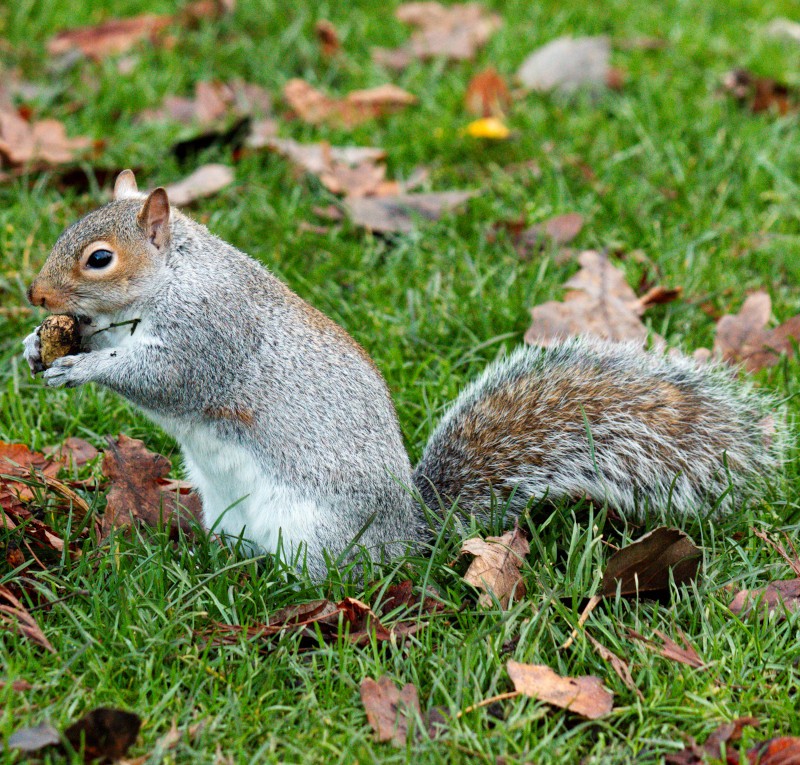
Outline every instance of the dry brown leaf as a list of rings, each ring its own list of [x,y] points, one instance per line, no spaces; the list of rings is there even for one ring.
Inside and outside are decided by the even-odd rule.
[[[661,631],[654,630],[654,634],[662,641],[661,645],[630,628],[626,632],[631,638],[642,642],[654,651],[666,659],[687,665],[696,669],[702,669],[706,666],[683,632],[677,630],[682,646]]]
[[[371,147],[340,147],[332,146],[326,143],[303,144],[290,139],[271,138],[262,145],[267,147],[287,158],[304,171],[314,175],[321,175],[329,170],[333,163],[352,167],[356,167],[363,164],[375,164],[384,160],[386,156],[385,150]]]
[[[363,680],[360,687],[360,696],[366,712],[368,721],[375,732],[377,741],[382,742],[390,741],[399,748],[404,748],[410,727],[413,723],[413,719],[421,714],[417,690],[413,684],[406,684],[400,691],[389,676],[383,676],[376,681],[368,677]]]
[[[477,3],[456,4],[445,6],[437,2],[413,2],[399,6],[395,15],[400,21],[416,28],[409,41],[398,49],[373,48],[373,59],[380,64],[396,70],[402,70],[415,60],[426,60],[437,57],[453,60],[471,60],[502,24],[500,16],[490,12]]]
[[[29,123],[15,112],[0,111],[0,156],[11,166],[28,165],[36,162],[48,165],[57,165],[72,161],[78,153],[91,146],[91,139],[84,137],[69,138],[62,123],[54,119],[50,119]]]
[[[324,20],[319,20],[315,26],[315,32],[323,57],[330,58],[340,53],[341,45],[337,31],[335,27],[330,21]]]
[[[608,560],[600,587],[601,594],[612,597],[619,591],[622,596],[646,594],[668,593],[671,580],[678,586],[696,579],[702,553],[687,535],[679,529],[659,527],[614,553]]]
[[[776,737],[760,743],[748,750],[747,755],[749,765],[800,765],[800,737],[782,736],[784,737]]]
[[[745,301],[739,313],[734,315],[724,315],[717,324],[714,348],[714,355],[730,363],[742,363],[748,371],[754,371],[773,366],[778,362],[782,353],[793,355],[795,342],[800,341],[800,315],[791,318],[776,328],[769,330],[765,328],[771,316],[771,300],[766,292],[758,292],[749,296]]]
[[[747,726],[758,726],[760,721],[751,717],[742,717],[719,726],[708,738],[704,744],[698,745],[692,738],[688,745],[682,750],[666,756],[665,762],[674,765],[701,765],[710,761],[719,760],[721,756],[725,757],[727,762],[740,762],[738,754],[734,755],[732,760],[728,758],[727,743],[738,741],[741,737],[742,729]]]
[[[594,251],[584,251],[578,258],[581,268],[564,286],[569,289],[562,301],[549,301],[532,309],[533,323],[526,333],[524,341],[530,344],[547,345],[575,336],[590,335],[613,341],[636,341],[644,344],[649,333],[640,318],[645,309],[640,300],[626,281],[624,273],[610,264],[606,256]],[[654,340],[663,342],[657,335]]]
[[[0,626],[16,633],[38,645],[48,651],[55,654],[55,650],[33,617],[12,592],[5,585],[0,585]]]
[[[745,589],[737,592],[733,600],[729,605],[731,612],[737,615],[746,616],[754,610],[762,617],[776,612],[782,618],[787,613],[800,611],[800,578],[781,580],[772,582],[763,587],[751,590]]]
[[[211,126],[232,115],[239,117],[271,114],[272,100],[270,94],[261,86],[238,79],[226,83],[203,81],[196,83],[194,97],[166,96],[160,108],[146,110],[139,115],[139,121],[157,121],[170,120],[186,124],[197,124],[204,127]]]
[[[387,84],[370,89],[353,91],[339,99],[329,97],[302,79],[296,78],[289,81],[284,88],[284,98],[299,118],[310,124],[318,124],[327,123],[349,128],[378,117],[393,113],[417,102],[417,97],[392,84]]]
[[[532,665],[519,663],[510,659],[506,666],[516,691],[522,694],[579,714],[589,719],[598,719],[610,713],[613,707],[613,694],[604,687],[601,680],[594,676],[583,676],[575,678],[561,676],[545,665]]]
[[[0,442],[0,499],[4,496],[12,496],[24,501],[32,500],[35,495],[31,488],[21,481],[14,481],[14,477],[29,480],[34,470],[33,476],[42,480],[46,478],[55,478],[62,466],[62,462],[56,459],[37,452],[32,452],[26,445],[19,443],[8,443]]]
[[[639,302],[643,309],[656,305],[666,304],[674,301],[680,298],[682,294],[682,287],[671,288],[667,288],[657,285],[648,290],[646,293],[639,298]]]
[[[326,642],[337,642],[340,634],[340,623],[347,627],[347,640],[354,645],[367,645],[372,640],[393,642],[414,634],[425,625],[418,622],[399,622],[390,627],[385,627],[368,605],[354,598],[346,598],[336,604],[328,600],[318,600],[281,609],[273,613],[267,623],[248,626],[233,625],[215,622],[203,633],[212,645],[225,645],[238,643],[242,634],[251,640],[263,641],[269,647],[274,636],[295,633],[300,636],[300,646],[305,649],[318,646],[320,637]]]
[[[465,581],[477,588],[484,590],[478,601],[481,606],[489,607],[497,600],[502,608],[507,608],[512,596],[518,600],[524,595],[525,589],[521,573],[521,568],[530,550],[528,541],[518,526],[507,532],[500,537],[488,537],[484,540],[477,537],[467,540],[462,544],[460,554],[468,553],[475,556],[464,576]]]
[[[467,111],[480,117],[500,117],[504,115],[511,102],[511,97],[505,80],[492,66],[473,76],[468,85],[465,97],[465,104]]]
[[[212,163],[201,166],[181,181],[167,186],[166,190],[170,203],[180,207],[191,203],[199,199],[214,195],[234,181],[234,172],[232,168],[226,165]]]
[[[141,720],[138,715],[126,711],[102,707],[91,711],[67,728],[64,732],[63,737],[74,751],[82,752],[86,763],[97,761],[108,762],[120,760],[136,740],[141,724]],[[8,749],[33,754],[52,746],[62,749],[62,736],[48,724],[44,723],[36,727],[18,730],[8,738]]]
[[[614,80],[609,77],[611,45],[608,36],[574,38],[570,37],[557,38],[534,52],[525,59],[517,73],[517,78],[527,88],[537,91],[547,91],[556,89],[565,92],[570,92],[585,86],[598,87],[605,87]]]
[[[159,482],[173,469],[170,461],[165,457],[147,450],[142,441],[121,435],[116,442],[110,440],[103,457],[102,472],[110,481],[106,510],[100,523],[99,538],[104,539],[115,529],[123,529],[139,521],[147,525],[156,526],[162,521],[175,534],[179,526],[186,533],[192,532],[188,517],[193,517],[199,521],[201,517],[201,503],[197,494],[166,490]]]
[[[354,224],[380,233],[408,232],[414,230],[416,217],[431,220],[439,220],[445,213],[452,212],[478,193],[474,191],[449,191],[445,192],[417,193],[390,195],[380,197],[345,199],[344,203],[346,211]]]
[[[78,468],[96,458],[99,453],[95,447],[85,440],[77,437],[69,437],[60,445],[46,448],[44,452],[58,462],[67,465],[72,465]]]
[[[796,96],[787,85],[770,78],[760,77],[745,69],[739,68],[728,72],[723,79],[722,86],[739,104],[748,108],[754,113],[770,111],[783,116],[796,109]]]
[[[23,679],[18,679],[10,681],[0,680],[0,689],[10,686],[13,692],[22,692],[33,689],[33,687],[30,683]]]
[[[111,19],[97,25],[69,29],[58,32],[47,44],[47,51],[52,56],[62,55],[76,49],[89,58],[98,59],[127,51],[140,41],[147,40],[154,41],[158,34],[173,22],[173,17],[168,15],[143,14],[139,16],[121,19]]]

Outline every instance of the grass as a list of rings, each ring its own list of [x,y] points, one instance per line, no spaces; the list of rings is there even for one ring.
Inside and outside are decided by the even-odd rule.
[[[702,579],[674,590],[671,602],[607,600],[588,621],[589,633],[630,662],[642,699],[626,688],[585,639],[560,652],[611,550],[642,532],[610,523],[604,511],[563,506],[527,521],[533,551],[524,570],[528,595],[508,611],[480,609],[455,560],[464,527],[449,535],[429,560],[408,560],[363,582],[310,584],[202,540],[171,544],[162,530],[144,530],[134,539],[117,538],[35,576],[38,600],[68,599],[33,613],[58,652],[50,655],[8,632],[0,632],[1,677],[27,679],[35,688],[23,693],[1,688],[0,736],[48,718],[61,727],[98,704],[126,707],[146,718],[134,754],[149,752],[174,719],[181,728],[204,719],[203,731],[164,757],[167,762],[213,762],[217,750],[234,761],[595,763],[657,762],[690,735],[702,740],[719,724],[740,715],[756,715],[763,725],[745,740],[800,733],[797,613],[782,621],[731,617],[725,585],[750,588],[791,573],[749,529],[800,529],[796,464],[792,462],[769,496],[724,521],[659,518],[685,527],[704,550]],[[700,306],[736,312],[750,289],[768,289],[777,321],[800,312],[800,219],[798,118],[750,115],[716,91],[722,73],[737,65],[799,85],[798,48],[762,35],[766,22],[797,11],[789,0],[594,4],[512,0],[494,4],[506,23],[472,64],[415,63],[395,81],[421,98],[418,107],[347,133],[283,121],[283,136],[385,146],[392,174],[408,175],[419,163],[431,167],[431,189],[479,188],[466,214],[391,240],[372,237],[345,224],[320,236],[299,226],[331,198],[314,180],[298,180],[284,161],[268,153],[243,156],[236,166],[237,183],[193,211],[216,233],[260,259],[297,292],[342,324],[369,350],[390,384],[411,456],[417,458],[444,404],[491,359],[521,341],[533,305],[556,296],[576,267],[544,257],[521,263],[509,242],[487,243],[492,222],[522,216],[532,223],[559,212],[580,211],[588,222],[576,245],[625,253],[641,248],[650,260],[618,259],[633,286],[645,280],[684,287],[684,299],[648,313],[647,323],[673,345],[689,350],[712,344],[714,323]],[[138,168],[142,187],[174,181],[194,167],[178,165],[169,151],[181,130],[135,123],[134,116],[171,93],[190,93],[196,80],[241,76],[278,93],[294,75],[336,92],[383,83],[388,75],[370,62],[369,47],[399,45],[408,35],[383,2],[287,4],[241,0],[233,17],[178,33],[174,48],[139,48],[132,72],[120,74],[113,59],[58,70],[46,57],[45,42],[57,29],[140,12],[172,12],[166,0],[105,2],[21,1],[0,7],[1,58],[44,89],[32,102],[36,114],[64,120],[70,133],[103,139],[102,165]],[[463,93],[470,75],[489,64],[510,75],[532,48],[565,33],[663,37],[662,51],[617,50],[613,62],[628,72],[623,92],[572,98],[531,97],[516,103],[509,118],[515,140],[487,146],[464,136]],[[447,610],[404,644],[351,647],[345,639],[300,652],[296,636],[281,638],[266,653],[246,641],[222,649],[206,647],[194,634],[212,619],[241,625],[263,621],[273,610],[305,599],[353,595],[374,604],[390,583],[408,577],[435,586]],[[126,403],[102,389],[47,390],[24,369],[19,345],[39,316],[0,315],[0,439],[40,448],[76,434],[102,447],[104,436],[123,432],[178,460],[175,444]],[[455,718],[441,737],[410,742],[404,751],[375,743],[358,697],[360,680],[385,674],[418,687],[423,709],[441,706],[451,714],[510,688],[506,659],[549,665],[563,674],[598,674],[615,694],[615,711],[593,724],[526,699],[505,701]],[[24,292],[61,229],[101,201],[100,189],[62,192],[46,173],[0,185],[0,289],[5,307],[25,305]],[[702,672],[664,660],[626,635],[629,627],[643,633],[684,631],[708,665]],[[797,413],[797,361],[788,360],[756,377]],[[321,59],[312,34],[318,18],[334,21],[346,53],[332,64]],[[228,149],[215,147],[195,161],[232,161]],[[504,169],[530,159],[542,175]],[[0,583],[28,574],[0,566]],[[103,497],[86,495],[99,512]]]

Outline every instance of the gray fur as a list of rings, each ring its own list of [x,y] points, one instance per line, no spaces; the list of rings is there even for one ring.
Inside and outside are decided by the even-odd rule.
[[[458,397],[435,430],[413,477],[427,504],[458,499],[461,508],[479,514],[486,511],[494,494],[521,508],[532,498],[591,497],[633,516],[669,506],[678,513],[695,513],[721,498],[720,509],[733,509],[746,493],[775,472],[779,463],[779,437],[765,434],[772,402],[747,384],[733,379],[731,370],[711,364],[702,366],[683,356],[646,353],[637,346],[575,338],[548,348],[523,347],[492,365]],[[467,423],[476,427],[484,439],[479,448],[486,454],[491,483],[476,475],[475,437],[465,433]],[[520,404],[514,412],[499,411],[486,402],[507,400],[509,392]],[[510,461],[492,464],[492,455],[502,452],[514,456]],[[540,432],[525,432],[526,422],[543,422]],[[671,395],[669,401],[658,395],[661,387]]]

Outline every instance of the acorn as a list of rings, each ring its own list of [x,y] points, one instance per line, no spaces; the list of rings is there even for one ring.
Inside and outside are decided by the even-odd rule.
[[[49,368],[57,358],[78,353],[81,345],[80,322],[76,317],[69,315],[51,315],[44,320],[39,329],[40,349],[41,360],[45,369]]]

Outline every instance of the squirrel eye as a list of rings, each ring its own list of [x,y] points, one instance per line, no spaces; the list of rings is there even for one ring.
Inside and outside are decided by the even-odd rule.
[[[86,262],[87,268],[100,269],[104,268],[110,264],[113,258],[113,254],[110,250],[102,249],[98,249],[91,253]]]

